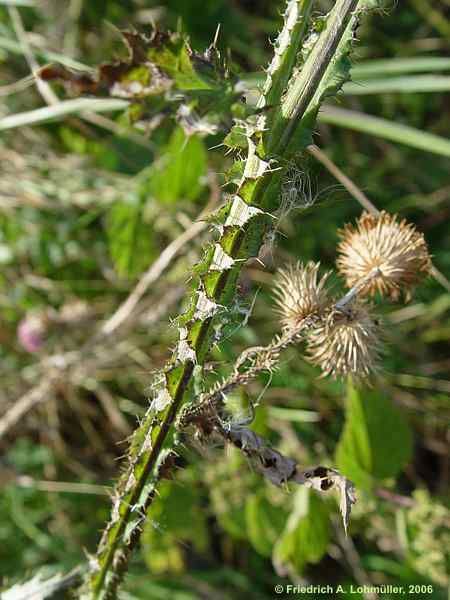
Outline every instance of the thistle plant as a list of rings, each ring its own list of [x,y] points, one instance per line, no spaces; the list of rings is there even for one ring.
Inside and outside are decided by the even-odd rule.
[[[194,406],[185,408],[178,424],[182,428],[194,423],[205,433],[210,434],[216,425],[223,434],[223,427],[220,422],[228,393],[238,386],[246,385],[262,372],[270,372],[277,367],[281,351],[289,346],[304,343],[306,358],[321,369],[322,376],[343,377],[351,376],[354,381],[366,381],[378,371],[378,360],[382,345],[382,328],[373,308],[364,297],[378,289],[382,295],[391,295],[389,285],[395,285],[396,298],[400,292],[411,293],[411,279],[409,275],[414,251],[418,243],[416,259],[422,267],[419,273],[415,272],[415,282],[428,275],[431,268],[431,259],[423,236],[417,232],[414,226],[403,221],[398,222],[395,216],[389,216],[390,227],[382,235],[378,234],[388,215],[384,213],[370,219],[372,231],[377,233],[369,248],[380,264],[361,273],[360,278],[352,277],[353,286],[341,299],[334,299],[326,284],[332,272],[328,272],[319,278],[319,263],[297,264],[280,270],[274,288],[274,311],[279,318],[283,330],[266,346],[259,346],[247,349],[238,358],[230,375],[200,396]],[[337,264],[344,273],[352,272],[354,256],[360,249],[360,240],[356,239],[355,247],[347,240],[344,252],[338,257]],[[363,214],[357,223],[367,223],[367,214]],[[393,243],[400,248],[403,252],[392,252]],[[343,231],[352,232],[353,228],[348,224]],[[365,232],[370,236],[370,228]]]
[[[113,494],[111,517],[102,535],[96,554],[89,558],[89,571],[81,596],[87,600],[109,600],[114,599],[161,479],[170,475],[177,460],[182,435],[190,425],[200,427],[207,436],[215,432],[245,452],[274,484],[295,481],[325,491],[338,486],[342,494],[341,509],[346,526],[353,498],[351,483],[331,468],[319,467],[304,472],[241,424],[226,423],[223,408],[227,393],[234,387],[247,384],[261,372],[275,369],[282,349],[304,341],[308,358],[321,367],[324,375],[367,377],[374,368],[378,347],[378,327],[362,297],[369,290],[389,291],[395,298],[399,289],[419,282],[411,273],[418,264],[425,275],[430,261],[422,239],[407,225],[383,217],[394,233],[400,228],[413,249],[403,253],[400,233],[388,244],[389,235],[365,216],[364,233],[369,231],[368,254],[357,248],[365,242],[347,228],[338,265],[350,289],[341,300],[333,299],[327,285],[328,274],[319,278],[319,265],[313,264],[293,266],[280,273],[274,294],[283,329],[268,346],[247,349],[237,360],[230,376],[203,392],[203,366],[213,343],[220,343],[224,328],[235,321],[239,311],[238,280],[247,260],[258,257],[263,244],[283,210],[283,195],[293,158],[298,161],[312,138],[317,113],[324,98],[337,92],[350,75],[350,55],[361,13],[379,5],[375,0],[337,0],[328,15],[312,18],[316,8],[312,0],[287,0],[283,22],[256,108],[242,106],[238,82],[230,73],[214,42],[203,54],[194,52],[183,34],[166,34],[156,31],[149,36],[128,32],[124,34],[130,50],[129,60],[101,67],[96,75],[75,73],[56,64],[41,70],[42,79],[63,81],[81,92],[117,96],[130,101],[129,114],[138,126],[146,123],[154,110],[163,105],[188,135],[210,133],[233,119],[234,123],[223,143],[236,157],[230,184],[238,173],[236,189],[226,204],[210,219],[219,236],[204,248],[203,258],[195,268],[188,309],[176,320],[179,338],[171,358],[153,381],[150,407],[131,438],[124,469]],[[209,108],[215,103],[222,108],[218,118]],[[351,267],[356,252],[359,269]]]

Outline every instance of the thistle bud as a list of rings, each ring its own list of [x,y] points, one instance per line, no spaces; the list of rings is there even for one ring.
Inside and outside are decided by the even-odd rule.
[[[326,273],[319,280],[318,275],[319,263],[309,262],[306,266],[300,263],[279,271],[274,292],[274,298],[276,305],[275,311],[280,317],[282,326],[286,331],[298,328],[302,321],[312,315],[321,313],[330,302],[326,288],[326,283],[330,273]]]
[[[376,370],[380,345],[378,335],[378,326],[371,316],[367,306],[356,301],[344,310],[335,310],[330,312],[327,318],[320,322],[312,329],[307,342],[307,354],[310,361],[321,368],[323,376],[344,377],[350,375],[356,380],[366,379],[371,373]]]
[[[337,269],[345,277],[347,286],[351,288],[365,278],[367,279],[359,293],[373,296],[377,291],[397,301],[402,292],[409,298],[413,287],[419,283],[431,270],[431,260],[426,243],[422,234],[416,231],[415,226],[403,220],[399,221],[397,215],[392,215],[382,211],[378,216],[364,212],[359,219],[356,226],[348,224],[339,233],[342,240],[338,247]],[[370,274],[376,272],[376,276],[370,278]]]

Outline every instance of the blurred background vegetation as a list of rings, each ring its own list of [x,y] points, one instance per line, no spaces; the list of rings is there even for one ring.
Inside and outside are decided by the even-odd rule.
[[[163,28],[184,28],[197,51],[209,45],[220,22],[220,44],[238,72],[262,74],[281,21],[279,2],[246,0],[0,0],[0,303],[1,307],[0,472],[0,576],[5,587],[45,567],[48,573],[73,569],[93,551],[110,509],[108,493],[137,417],[145,412],[152,372],[162,365],[176,336],[169,320],[178,313],[191,268],[210,233],[206,228],[183,246],[160,278],[152,282],[126,320],[109,335],[95,333],[124,301],[165,247],[187,230],[205,208],[220,204],[225,174],[231,163],[220,146],[227,126],[213,135],[187,137],[171,118],[158,119],[146,130],[130,126],[122,111],[99,113],[76,109],[60,118],[48,90],[16,85],[37,64],[58,60],[72,66],[95,65],[125,54],[118,30],[158,23]],[[386,328],[382,375],[372,388],[349,392],[344,384],[321,379],[296,348],[286,353],[258,409],[254,427],[282,451],[306,466],[320,463],[339,467],[359,488],[348,539],[340,526],[336,501],[300,491],[270,488],[232,448],[187,447],[176,481],[166,482],[146,524],[143,542],[126,583],[124,597],[159,599],[269,599],[276,583],[418,584],[416,597],[447,598],[450,561],[449,429],[450,411],[450,293],[431,277],[407,305],[379,305]],[[450,2],[446,0],[407,0],[390,4],[384,14],[372,14],[358,31],[354,80],[320,117],[315,142],[381,209],[400,213],[424,232],[437,269],[450,275],[450,139]],[[361,213],[361,207],[312,156],[303,162],[316,204],[295,212],[279,224],[275,244],[268,244],[263,258],[266,269],[255,261],[247,266],[241,285],[243,306],[256,298],[251,318],[213,350],[211,366],[220,373],[245,346],[267,342],[278,328],[269,306],[273,271],[291,260],[320,260],[324,268],[334,266],[338,228]],[[263,377],[246,391],[255,400],[268,381]],[[369,120],[358,112],[384,119],[368,132]],[[64,89],[54,86],[58,101],[70,99]],[[49,105],[46,114],[28,112]],[[317,1],[317,8],[327,9],[330,3]],[[27,112],[26,125],[16,118]],[[352,598],[377,598],[356,593]]]

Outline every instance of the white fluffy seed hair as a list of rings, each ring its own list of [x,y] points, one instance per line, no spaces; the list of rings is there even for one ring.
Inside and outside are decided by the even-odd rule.
[[[411,289],[430,273],[431,259],[423,235],[416,230],[415,226],[403,220],[399,221],[397,216],[382,211],[378,216],[364,212],[355,225],[347,224],[339,233],[341,241],[337,248],[339,256],[336,263],[339,273],[345,277],[346,285],[350,288],[358,284],[363,278],[368,276],[374,269],[378,269],[378,275],[368,280],[361,290],[360,294],[373,296],[377,292],[394,300],[398,300],[402,292],[408,300],[411,294]]]
[[[320,279],[318,272],[320,263],[309,262],[305,265],[298,263],[284,269],[280,269],[277,276],[273,295],[275,303],[275,312],[280,317],[282,328],[289,330],[297,328],[303,320],[312,315],[323,311],[330,301],[327,292],[326,285],[330,272],[325,273]]]
[[[343,377],[350,375],[356,380],[363,380],[368,378],[371,373],[376,371],[379,357],[380,345],[378,332],[379,328],[377,323],[372,317],[368,306],[358,301],[354,301],[343,311],[332,311],[328,317],[314,327],[308,336],[307,343],[307,352],[308,360],[322,369],[322,376]]]

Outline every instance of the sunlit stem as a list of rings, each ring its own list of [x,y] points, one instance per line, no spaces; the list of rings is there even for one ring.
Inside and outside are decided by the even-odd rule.
[[[382,273],[379,267],[375,267],[343,296],[334,306],[336,310],[341,310],[345,308],[361,291],[368,283],[372,281],[376,278],[382,276]]]

